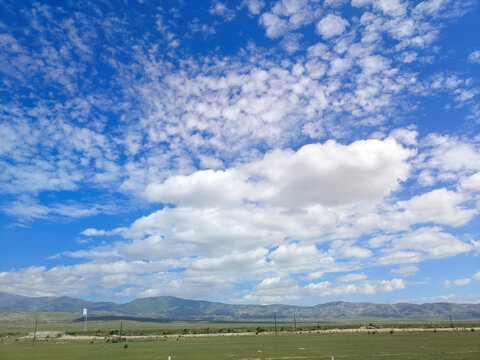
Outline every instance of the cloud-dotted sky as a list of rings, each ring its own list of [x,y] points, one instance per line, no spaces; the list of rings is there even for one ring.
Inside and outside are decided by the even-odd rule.
[[[390,302],[401,301],[480,302],[480,53],[479,4],[472,0],[389,0],[97,1],[67,2],[3,0],[0,18],[0,228],[0,289],[29,296],[64,295],[123,301],[136,297],[166,295],[240,303],[279,303],[313,304],[334,300]]]

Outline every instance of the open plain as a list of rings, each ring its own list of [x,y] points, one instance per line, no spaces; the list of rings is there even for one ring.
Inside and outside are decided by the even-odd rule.
[[[264,360],[313,359],[376,359],[380,360],[387,359],[480,359],[480,329],[477,323],[466,324],[457,328],[450,328],[442,324],[400,324],[396,327],[384,325],[375,326],[343,325],[338,327],[326,326],[319,329],[312,325],[300,324],[297,332],[283,324],[279,324],[277,335],[267,323],[253,328],[253,324],[211,324],[207,333],[203,324],[194,323],[150,324],[140,324],[132,322],[123,322],[120,336],[117,322],[92,322],[88,331],[84,333],[78,323],[67,331],[60,331],[61,323],[44,323],[39,328],[34,342],[31,330],[25,323],[14,327],[3,328],[0,334],[0,356],[2,360],[36,359],[40,360],[71,359],[76,360],[99,359],[169,359],[175,360],[186,359],[210,360],[221,359]]]

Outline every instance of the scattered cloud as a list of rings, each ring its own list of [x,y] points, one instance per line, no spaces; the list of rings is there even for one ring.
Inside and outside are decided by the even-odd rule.
[[[413,4],[399,0],[280,1],[244,0],[236,7],[225,1],[211,1],[205,6],[192,6],[187,2],[122,8],[90,2],[57,6],[35,3],[30,7],[8,0],[0,36],[2,87],[8,91],[0,110],[0,209],[15,227],[10,240],[26,244],[18,226],[36,227],[68,220],[75,225],[57,236],[67,241],[46,240],[42,250],[52,248],[49,266],[18,267],[10,260],[23,254],[8,254],[0,276],[1,289],[27,295],[94,295],[104,299],[164,295],[259,303],[310,301],[327,296],[344,297],[394,293],[406,298],[412,284],[401,278],[423,274],[429,264],[469,259],[478,252],[478,222],[480,182],[479,87],[475,71],[480,51],[452,45],[444,35],[455,21],[466,21],[465,26],[474,26],[464,14],[478,10],[473,2],[428,0]],[[480,276],[467,273],[444,283],[453,289],[469,289]],[[446,59],[471,63],[461,69],[450,66]],[[432,282],[439,284],[447,277],[442,272]],[[400,278],[384,279],[387,272]],[[98,236],[105,242],[91,241]]]
[[[210,8],[209,12],[211,13],[209,14],[220,16],[226,20],[224,21],[232,21],[235,17],[235,11],[231,9],[228,8],[227,5],[219,1],[216,1]]]
[[[469,278],[463,278],[461,279],[457,279],[452,281],[448,280],[443,281],[443,285],[446,287],[449,287],[453,285],[458,286],[463,286],[468,285],[470,284],[472,280]]]
[[[469,62],[476,63],[480,63],[480,49],[469,54],[468,59]]]
[[[258,15],[264,7],[265,6],[265,2],[261,0],[244,0],[242,4],[246,5],[250,13],[254,15]]]
[[[348,274],[338,278],[338,281],[343,282],[354,282],[367,279],[365,274]]]
[[[409,266],[405,266],[389,270],[393,273],[406,277],[415,275],[420,269],[417,266],[413,265],[407,265]]]
[[[405,289],[405,282],[401,279],[396,278],[391,280],[372,281],[368,281],[355,284],[337,284],[328,282],[328,281],[316,283],[311,283],[306,286],[306,290],[315,296],[343,296],[353,294],[362,294],[371,295],[381,293],[385,293]]]
[[[317,24],[316,29],[318,34],[320,34],[323,38],[328,39],[335,36],[341,35],[345,30],[349,24],[348,21],[336,15],[332,14],[328,14],[328,15],[321,19]]]

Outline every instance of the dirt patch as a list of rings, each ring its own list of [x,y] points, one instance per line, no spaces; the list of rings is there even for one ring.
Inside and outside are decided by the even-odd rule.
[[[298,332],[298,334],[321,334],[344,333],[369,333],[376,332],[376,333],[405,332],[413,333],[418,332],[460,332],[471,331],[472,328],[435,328],[437,329],[413,328],[404,329],[396,328],[382,328],[376,329],[358,328],[356,329],[337,329],[321,330]],[[233,333],[211,334],[199,334],[165,335],[147,335],[125,336],[121,336],[127,339],[158,338],[175,338],[186,337],[184,338],[199,337],[226,336],[255,336],[274,335],[276,332],[265,332],[255,335],[250,332],[245,332],[243,333]],[[70,335],[62,335],[60,339],[67,340],[92,340],[103,339],[105,337],[81,335],[74,336]],[[278,334],[295,334],[288,332],[279,332]],[[480,327],[474,327],[474,331],[480,331]],[[111,336],[110,338],[115,338],[115,336]],[[57,335],[51,336],[49,337],[54,337]]]
[[[62,336],[62,333],[59,331],[37,331],[35,335],[36,338],[56,338]],[[33,332],[21,338],[33,338],[34,334]]]

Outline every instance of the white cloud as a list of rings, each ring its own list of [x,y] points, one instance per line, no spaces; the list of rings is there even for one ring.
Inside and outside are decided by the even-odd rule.
[[[348,21],[339,16],[333,14],[329,14],[318,22],[316,26],[317,33],[321,35],[323,38],[328,39],[342,34],[345,30],[349,24]]]
[[[273,295],[283,295],[287,294],[298,293],[299,289],[295,282],[292,278],[288,277],[273,277],[271,278],[267,278],[261,281],[253,290],[255,294],[264,295],[264,294]]]
[[[476,63],[480,63],[480,49],[469,54],[468,59],[469,62]]]
[[[462,194],[442,188],[416,196],[409,200],[401,201],[397,202],[396,207],[400,210],[390,213],[391,229],[406,229],[411,224],[427,223],[430,222],[454,226],[459,226],[467,223],[477,214],[477,210],[469,209],[461,205],[468,199]]]
[[[300,296],[296,295],[274,296],[268,295],[264,296],[248,294],[241,298],[236,298],[230,299],[230,302],[235,303],[259,303],[263,305],[270,304],[280,304],[291,301],[299,300]]]
[[[369,258],[374,254],[370,250],[356,246],[354,246],[352,241],[340,241],[338,240],[331,243],[331,250],[335,255],[335,257],[342,258]]]
[[[353,274],[349,274],[339,277],[337,280],[341,282],[354,282],[364,280],[366,279],[366,275],[364,274],[357,274],[351,273]]]
[[[288,24],[286,20],[280,18],[276,15],[271,13],[262,13],[260,20],[260,24],[266,28],[266,35],[271,38],[277,38],[284,35],[288,30]]]
[[[441,258],[454,256],[461,253],[472,251],[472,246],[461,241],[451,234],[443,232],[440,227],[424,227],[409,233],[407,233],[392,240],[392,250],[387,251],[410,250],[423,252],[430,258]],[[393,251],[392,255],[396,253]]]
[[[437,181],[447,181],[451,178],[455,179],[462,175],[471,174],[472,172],[480,170],[480,149],[478,144],[473,141],[462,140],[451,136],[444,136],[436,134],[428,134],[422,142],[423,150],[419,159],[418,166],[424,169],[431,169],[435,174]]]
[[[350,0],[325,0],[324,2],[324,6],[339,7],[348,2]]]
[[[304,279],[309,280],[313,280],[318,279],[322,277],[323,277],[324,273],[322,272],[311,272],[313,273],[309,273],[307,277]]]
[[[372,295],[380,293],[386,293],[405,289],[405,282],[401,279],[396,278],[391,280],[372,281],[368,281],[355,284],[335,284],[327,281],[318,283],[311,283],[305,287],[306,291],[315,296],[342,296],[354,294],[361,294]]]
[[[472,278],[477,281],[480,281],[480,272],[478,272],[474,274]]]
[[[421,2],[414,8],[414,12],[417,13],[422,13],[430,15],[434,15],[438,14],[440,10],[444,7],[445,3],[448,3],[448,1],[440,0],[426,0]]]
[[[386,242],[388,242],[393,239],[394,236],[392,235],[380,235],[373,237],[367,241],[370,248],[379,248],[383,246]]]
[[[471,191],[480,192],[480,172],[478,172],[470,176],[466,176],[461,178],[459,184],[462,189],[470,190]]]
[[[281,46],[289,53],[291,54],[295,52],[300,49],[300,39],[302,38],[302,34],[290,33],[284,36],[281,42]]]
[[[390,132],[389,137],[391,137],[395,139],[402,144],[413,146],[411,145],[417,145],[417,142],[418,132],[415,127],[416,126],[411,126],[407,128],[399,128],[395,129]]]
[[[254,15],[256,15],[260,14],[261,11],[265,5],[264,1],[260,0],[244,0],[243,3],[244,4],[248,7],[249,12]]]
[[[226,274],[230,273],[245,274],[242,276],[246,276],[246,273],[252,273],[256,270],[263,269],[266,262],[265,256],[268,250],[261,248],[255,250],[242,253],[236,251],[230,254],[225,255],[218,258],[201,258],[192,261],[188,271],[193,272],[199,271],[209,273],[221,273]]]
[[[115,210],[115,206],[91,204],[92,205],[70,202],[72,203],[57,203],[42,205],[35,200],[28,197],[24,197],[3,207],[3,211],[7,214],[17,217],[23,220],[46,219],[48,218],[52,219],[56,217],[63,218],[83,218],[93,216],[102,213],[107,213]]]
[[[469,278],[463,278],[461,279],[457,279],[452,281],[448,280],[446,280],[442,282],[443,286],[448,287],[453,286],[451,285],[460,286],[465,286],[470,284],[472,280]]]
[[[317,6],[306,0],[280,0],[273,5],[270,12],[264,12],[260,17],[259,23],[266,28],[266,35],[271,38],[277,38],[289,34],[294,35],[290,32],[296,30],[302,26],[313,22],[317,15],[317,11],[313,8]],[[248,2],[247,5],[251,11],[259,12],[262,3],[254,2],[250,5]]]
[[[313,7],[315,4],[307,0],[283,0],[276,2],[272,9],[274,13],[287,18],[288,19],[289,27],[292,29],[298,29],[300,26],[311,23],[313,21],[316,12]]]
[[[352,62],[350,59],[340,58],[334,58],[330,63],[330,68],[327,74],[330,76],[342,75],[348,70],[352,67]]]
[[[284,271],[294,273],[316,269],[320,267],[326,267],[330,265],[334,262],[334,258],[317,250],[315,245],[300,246],[296,244],[290,244],[288,245],[281,245],[269,254],[268,256],[274,263],[277,267],[279,271]]]
[[[222,17],[227,21],[231,21],[235,18],[235,14],[236,15],[234,10],[230,9],[223,3],[219,1],[217,1],[210,7],[209,11],[211,15],[217,15]]]
[[[405,15],[406,11],[406,3],[400,0],[352,0],[352,6],[357,7],[362,7],[370,5],[375,9],[382,11],[384,14],[392,16],[401,16]]]
[[[402,276],[406,276],[406,277],[415,275],[419,270],[420,269],[416,266],[412,265],[407,265],[409,266],[404,266],[396,269],[392,269],[390,270],[391,272]]]
[[[430,303],[447,302],[451,303],[468,304],[478,304],[480,301],[480,296],[477,294],[457,295],[450,293],[452,294],[443,295],[432,297],[426,297],[414,299],[408,299],[401,301],[404,302],[415,303],[419,304]]]
[[[219,41],[213,55],[186,55],[192,40],[197,47],[216,28],[200,19],[179,19],[187,13],[159,8],[153,20],[157,28],[145,29],[143,46],[124,20],[114,16],[98,17],[94,8],[89,19],[82,11],[55,21],[53,8],[37,5],[18,14],[32,14],[31,26],[37,36],[31,39],[1,33],[0,42],[6,53],[4,84],[13,97],[2,109],[4,120],[0,125],[0,190],[7,199],[1,207],[6,215],[33,220],[91,216],[140,208],[144,199],[171,205],[140,218],[128,227],[109,230],[89,228],[81,232],[85,236],[123,236],[123,240],[70,252],[60,251],[55,261],[66,255],[87,261],[83,267],[32,268],[2,273],[7,288],[27,294],[75,293],[74,282],[83,291],[100,283],[111,292],[123,286],[118,296],[153,296],[167,293],[193,297],[231,292],[244,276],[259,286],[251,301],[268,302],[299,298],[287,290],[295,287],[292,273],[315,280],[330,272],[353,272],[349,279],[363,282],[354,286],[321,283],[327,293],[363,294],[401,285],[358,278],[366,267],[413,263],[466,253],[479,246],[463,242],[463,228],[478,212],[480,153],[477,137],[430,134],[420,136],[415,126],[405,127],[423,106],[417,95],[443,101],[445,95],[451,99],[450,110],[468,109],[478,96],[474,78],[447,69],[431,76],[421,70],[446,54],[434,42],[447,22],[437,20],[466,10],[462,2],[430,0],[414,5],[398,0],[352,0],[359,17],[342,12],[346,0],[333,1],[281,0],[266,8],[263,0],[244,0],[251,19],[265,28],[268,46],[238,44],[238,52],[225,54]],[[234,22],[236,14],[227,2],[211,1],[210,14]],[[410,276],[420,271],[417,266],[409,265],[390,270],[397,275]],[[301,46],[312,41],[313,26],[323,40],[304,51]],[[92,57],[100,39],[109,51]],[[183,20],[192,34],[179,41]],[[457,226],[454,236],[438,225]],[[478,50],[468,55],[469,62],[478,63]],[[76,195],[92,199],[92,203],[77,203]],[[98,69],[105,69],[111,78],[97,77]],[[51,101],[51,93],[68,101]],[[285,57],[276,46],[296,56]],[[415,181],[426,188],[409,187]],[[272,290],[284,283],[283,292]],[[106,262],[123,270],[113,271]]]
[[[408,263],[417,263],[425,259],[425,257],[422,253],[415,251],[389,251],[386,255],[379,257],[379,263],[383,265],[390,265]]]
[[[401,146],[392,139],[382,141],[376,140],[359,141],[346,146],[330,140],[323,144],[315,144],[305,145],[296,152],[279,150],[266,154],[263,159],[235,168],[224,171],[200,171],[188,176],[177,176],[167,179],[163,184],[152,184],[147,187],[145,195],[149,200],[185,205],[202,206],[220,204],[238,204],[245,200],[277,205],[298,206],[314,205],[318,203],[329,205],[346,204],[362,200],[381,198],[398,188],[399,182],[407,178],[409,167],[406,160],[414,153]],[[351,182],[351,177],[358,180]]]
[[[390,60],[389,60],[382,56],[378,55],[370,55],[363,58],[359,60],[359,63],[362,68],[364,76],[370,76],[378,72],[381,72],[389,69]]]
[[[463,286],[467,285],[471,283],[471,279],[469,278],[465,278],[461,279],[457,279],[452,282],[457,286]]]
[[[105,282],[109,279],[115,282],[111,287],[115,286],[119,286],[129,282],[140,284],[148,278],[148,275],[144,278],[136,276],[139,275],[162,271],[174,266],[178,266],[179,261],[175,261],[151,262],[139,261],[129,262],[123,261],[93,262],[67,266],[58,266],[47,269],[43,266],[24,268],[17,271],[4,272],[0,273],[0,283],[4,291],[29,296],[58,296],[62,295],[77,296],[81,296],[88,292],[90,287],[97,287],[99,282]]]
[[[89,236],[110,236],[119,234],[128,229],[124,228],[117,228],[110,231],[100,230],[92,228],[89,228],[81,232],[82,235]]]
[[[198,206],[202,207],[221,203],[226,204],[240,204],[243,200],[243,196],[250,191],[249,184],[242,180],[243,176],[236,169],[226,171],[222,170],[217,171],[209,170],[198,171],[189,176],[178,175],[168,178],[163,184],[149,184],[145,191],[145,197],[151,201],[158,201],[172,204]]]

